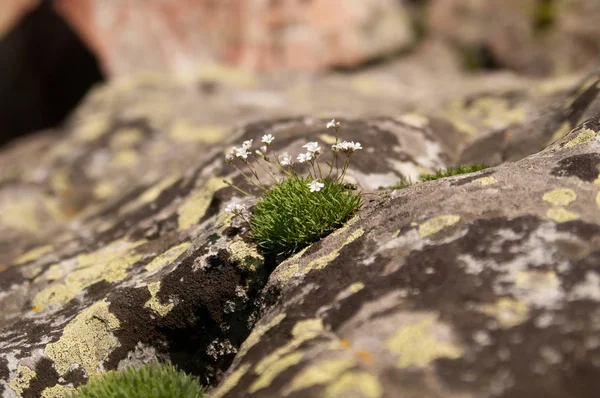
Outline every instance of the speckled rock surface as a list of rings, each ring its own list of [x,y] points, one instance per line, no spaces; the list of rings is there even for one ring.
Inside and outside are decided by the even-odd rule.
[[[592,118],[570,134],[563,123],[576,124],[595,107],[597,76],[592,74],[577,87],[571,79],[537,84],[513,78],[486,91],[484,82],[503,82],[502,77],[464,79],[463,100],[449,101],[443,97],[423,106],[418,99],[460,82],[458,71],[456,81],[403,96],[391,90],[377,98],[371,88],[386,81],[405,84],[393,71],[411,69],[405,64],[348,76],[263,78],[226,69],[206,69],[197,76],[176,79],[144,74],[96,89],[60,131],[40,133],[0,152],[0,397],[57,397],[105,371],[157,360],[169,360],[214,387],[213,396],[335,396],[359,389],[364,396],[480,396],[518,393],[526,381],[534,393],[585,395],[595,387],[584,375],[595,370],[594,314],[598,292],[594,262],[598,211],[597,120]],[[276,136],[275,150],[296,153],[308,139],[330,144],[333,138],[324,127],[326,117],[342,115],[342,138],[362,142],[365,150],[355,157],[349,176],[366,191],[456,163],[499,131],[513,131],[514,140],[530,138],[522,153],[538,153],[473,175],[420,184],[406,190],[369,193],[365,207],[348,226],[278,266],[255,251],[249,242],[247,226],[222,211],[237,195],[221,181],[224,177],[242,185],[241,177],[224,163],[223,154],[231,143],[270,133]],[[502,145],[484,145],[479,152],[502,163]],[[569,380],[582,391],[567,390]],[[547,149],[549,138],[559,139]]]
[[[600,367],[600,277],[597,270],[600,241],[599,117],[587,121],[564,138],[533,156],[480,172],[417,185],[390,194],[389,198],[369,204],[347,227],[278,266],[265,289],[266,313],[241,348],[224,382],[214,392],[212,397],[468,397],[595,397],[600,390],[597,374]]]

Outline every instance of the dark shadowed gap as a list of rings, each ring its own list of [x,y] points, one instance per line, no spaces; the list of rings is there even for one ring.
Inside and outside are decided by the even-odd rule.
[[[70,27],[55,11],[50,1],[42,1],[40,6],[24,16],[0,41],[0,145],[16,137],[38,130],[55,126],[61,123],[82,98],[92,85],[104,79],[96,59]]]

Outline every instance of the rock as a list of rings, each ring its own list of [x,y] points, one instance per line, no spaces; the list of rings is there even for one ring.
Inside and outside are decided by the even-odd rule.
[[[434,0],[428,10],[427,29],[431,37],[448,42],[465,52],[472,66],[487,66],[508,68],[524,73],[539,75],[561,74],[594,66],[600,51],[600,47],[597,42],[598,29],[593,22],[600,11],[600,6],[597,2],[584,0],[567,0],[563,1],[543,0],[478,0],[466,2],[459,0]]]
[[[535,86],[518,78],[478,97],[471,89],[496,80],[437,77],[429,111],[409,112],[409,102],[427,94],[382,92],[379,96],[354,83],[356,78],[395,82],[393,70],[412,70],[406,62],[358,75],[334,75],[307,81],[305,76],[284,75],[266,78],[228,69],[206,69],[186,78],[144,73],[95,89],[60,130],[35,136],[13,144],[0,154],[0,397],[58,397],[105,371],[164,359],[197,376],[219,396],[280,396],[289,390],[298,396],[313,396],[319,390],[335,396],[358,380],[368,394],[397,396],[396,392],[422,391],[425,396],[453,391],[510,393],[526,380],[538,389],[544,384],[526,372],[549,372],[552,381],[569,376],[582,393],[554,388],[582,397],[591,382],[575,371],[560,370],[559,365],[591,373],[595,352],[581,349],[593,346],[595,275],[593,266],[597,213],[594,183],[598,173],[595,156],[598,121],[594,118],[538,154],[471,175],[422,184],[395,193],[375,190],[406,177],[456,164],[472,146],[503,129],[515,129],[519,140],[530,132],[524,127],[538,121],[574,120],[594,108],[593,75],[574,89],[564,82]],[[341,113],[343,139],[363,142],[364,152],[356,156],[348,176],[366,191],[366,206],[349,225],[280,265],[256,252],[248,239],[248,226],[223,210],[238,194],[221,180],[244,183],[240,175],[225,164],[223,154],[231,144],[269,133],[275,135],[274,150],[295,152],[309,139],[332,144],[325,120]],[[455,113],[446,111],[444,88],[464,82],[463,94],[469,94]],[[543,127],[527,150],[541,151],[555,131]],[[530,332],[532,321],[547,325],[543,340]],[[496,99],[491,108],[469,106],[481,98]],[[488,156],[497,157],[503,146],[487,146]],[[407,340],[415,348],[408,357],[401,357]],[[337,374],[336,384],[318,377]],[[473,376],[473,368],[490,372]],[[495,359],[489,367],[482,358]],[[501,90],[511,86],[510,96]]]
[[[599,143],[600,116],[595,116],[543,151],[520,160],[469,175],[420,184],[390,194],[386,200],[374,200],[347,226],[276,267],[264,291],[264,315],[240,349],[223,382],[210,397],[391,397],[474,396],[478,397],[565,396],[594,397],[600,388],[597,377],[600,321],[600,278],[597,268],[600,236]]]
[[[320,70],[335,66],[352,66],[409,46],[414,42],[408,15],[400,2],[393,0],[314,0],[309,2],[256,0],[240,2],[225,2],[180,0],[175,2],[147,1],[143,7],[96,0],[59,0],[56,6],[96,53],[111,76],[119,76],[146,69],[150,66],[153,70],[187,72],[195,69],[201,61],[221,61],[248,68],[264,70],[281,69]]]

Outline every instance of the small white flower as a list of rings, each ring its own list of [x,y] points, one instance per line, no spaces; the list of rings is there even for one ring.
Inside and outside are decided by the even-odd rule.
[[[355,151],[361,149],[363,149],[360,143],[361,142],[355,142],[357,143],[352,142],[353,146],[353,150]]]
[[[339,128],[340,124],[339,122],[334,119],[333,119],[326,125],[327,129],[332,128]]]
[[[266,144],[269,145],[271,144],[274,139],[274,136],[271,134],[266,134],[262,136],[261,142]]]
[[[243,142],[242,147],[242,148],[247,149],[251,148],[253,141],[252,139],[248,140],[247,140]]]
[[[225,212],[237,214],[243,214],[247,210],[245,206],[241,204],[233,203],[226,206],[225,211]]]
[[[235,154],[235,147],[232,147],[227,153],[225,156],[226,161],[229,163],[230,163],[233,161]]]
[[[280,155],[279,160],[280,164],[283,166],[291,165],[292,161],[292,159],[290,155],[286,152],[284,154]]]
[[[324,186],[324,183],[322,183],[315,179],[315,180],[306,185],[310,188],[310,192],[317,192],[321,190]]]
[[[263,154],[267,152],[268,149],[266,145],[264,145],[260,147],[260,149]]]
[[[353,142],[343,141],[336,145],[334,144],[332,147],[333,150],[340,150],[348,154],[355,152],[356,150],[363,149],[360,143],[361,142]]]
[[[309,142],[302,147],[305,148],[306,148],[309,153],[314,154],[319,154],[321,149],[321,148],[318,143],[319,142]]]
[[[250,153],[245,147],[241,147],[239,148],[235,148],[235,156],[239,158],[246,159]]]
[[[305,163],[306,162],[311,160],[312,158],[310,153],[305,153],[307,154],[299,154],[297,157],[297,161],[301,164]]]

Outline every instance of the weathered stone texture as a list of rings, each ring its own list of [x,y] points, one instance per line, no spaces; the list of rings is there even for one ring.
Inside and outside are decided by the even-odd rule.
[[[186,78],[144,73],[97,88],[59,131],[26,138],[0,152],[0,397],[58,397],[105,371],[157,360],[169,360],[212,387],[212,397],[336,397],[356,393],[366,397],[495,396],[596,396],[599,361],[600,290],[597,266],[600,220],[598,115],[587,116],[597,107],[597,71],[576,84],[570,79],[536,84],[517,78],[489,90],[481,83],[504,81],[500,76],[471,80],[457,72],[452,80],[442,76],[414,94],[369,91],[386,81],[408,86],[393,71],[412,70],[409,62],[353,75],[333,75],[307,81],[305,76],[263,78],[229,69],[207,69]],[[231,144],[270,133],[275,135],[274,150],[295,154],[308,139],[329,146],[334,138],[325,127],[326,119],[341,114],[342,138],[363,143],[364,151],[355,155],[348,177],[365,190],[365,206],[345,227],[280,264],[257,253],[248,237],[248,226],[223,210],[238,194],[223,182],[224,177],[250,190],[239,174],[225,163],[223,155]],[[478,156],[498,167],[395,191],[376,189]],[[463,83],[462,99],[447,101],[446,88]],[[435,99],[419,108],[410,103],[428,94]]]

